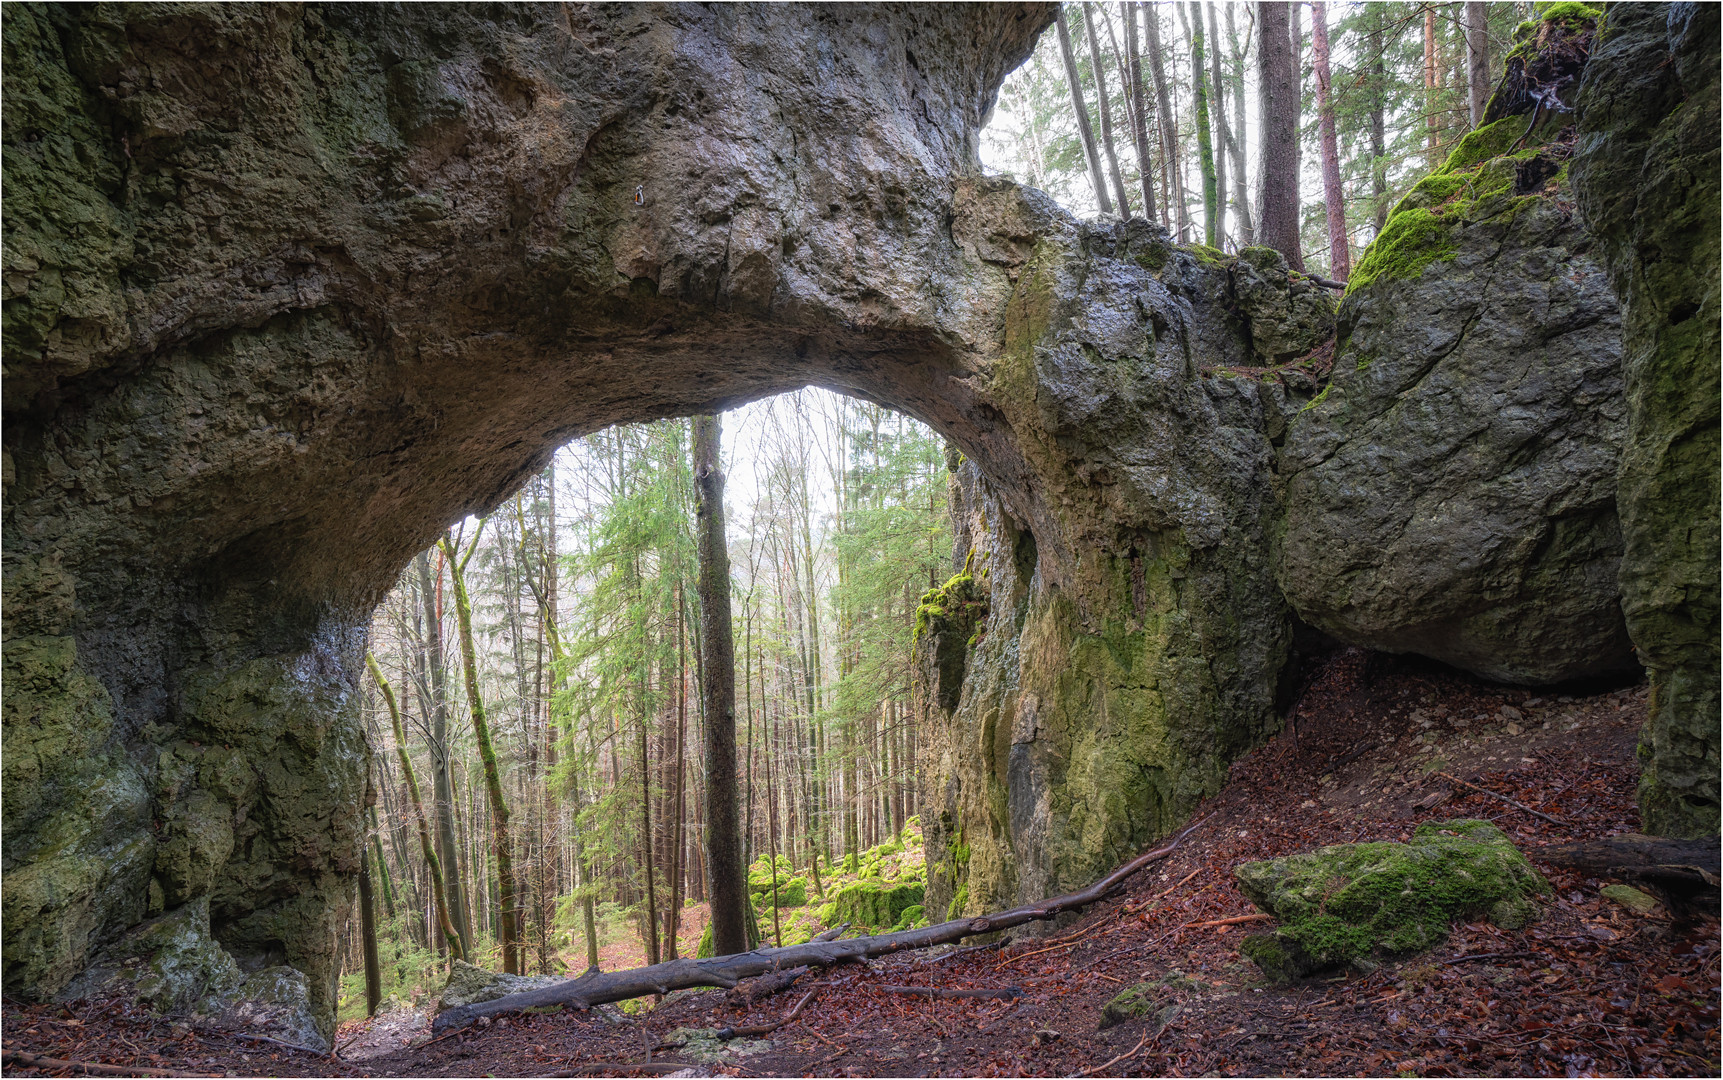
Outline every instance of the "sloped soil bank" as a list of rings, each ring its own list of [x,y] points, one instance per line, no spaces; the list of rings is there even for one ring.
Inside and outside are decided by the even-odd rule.
[[[813,986],[821,992],[796,1021],[771,1033],[769,1050],[712,1064],[688,1063],[691,1075],[1224,1075],[1719,1075],[1719,930],[1715,915],[1635,914],[1598,894],[1604,881],[1539,861],[1538,847],[1637,830],[1635,738],[1647,712],[1644,687],[1559,697],[1483,685],[1432,665],[1348,650],[1328,658],[1299,701],[1296,726],[1234,767],[1230,786],[1204,809],[1206,824],[1154,872],[1135,881],[1129,893],[1046,937],[936,962],[923,955],[843,967],[744,1010],[718,990],[677,996],[645,1016],[559,1014],[516,1017],[361,1061],[343,1061],[207,1034],[100,1006],[5,1008],[4,1047],[66,1058],[229,1075],[460,1076],[542,1075],[609,1063],[618,1076],[649,1057],[657,1073],[684,1060],[673,1049],[650,1053],[673,1029],[765,1024],[783,1015]],[[1232,866],[1331,843],[1406,839],[1419,821],[1463,817],[1491,819],[1526,852],[1555,889],[1544,918],[1519,931],[1464,924],[1432,952],[1275,989],[1239,955],[1239,941],[1269,922],[1195,925],[1255,912],[1232,881]],[[1016,989],[1016,999],[930,999],[885,992],[883,985]],[[1138,983],[1143,1015],[1097,1031],[1105,1005]],[[1510,797],[1568,824],[1552,824],[1446,779],[1442,772]],[[373,1043],[360,1029],[348,1027],[337,1040]]]

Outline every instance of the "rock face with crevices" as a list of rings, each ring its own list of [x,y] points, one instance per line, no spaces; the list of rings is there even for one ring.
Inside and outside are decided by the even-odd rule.
[[[1623,305],[1626,429],[1618,497],[1624,542],[1620,582],[1627,629],[1652,682],[1651,715],[1642,740],[1641,810],[1648,832],[1694,838],[1717,835],[1719,827],[1719,564],[1719,355],[1723,348],[1723,313],[1719,307],[1719,10],[1712,4],[1610,4],[1593,60],[1579,83],[1580,139],[1571,172],[1577,197]]]
[[[1637,671],[1615,584],[1622,546],[1615,508],[1615,476],[1625,429],[1619,308],[1572,201],[1563,168],[1572,138],[1561,123],[1545,123],[1529,149],[1515,149],[1526,119],[1510,115],[1469,135],[1441,170],[1419,183],[1395,209],[1381,239],[1367,253],[1340,309],[1338,343],[1329,387],[1293,421],[1282,456],[1286,484],[1286,528],[1278,574],[1287,599],[1305,621],[1343,640],[1377,649],[1426,655],[1501,682],[1537,685]]]

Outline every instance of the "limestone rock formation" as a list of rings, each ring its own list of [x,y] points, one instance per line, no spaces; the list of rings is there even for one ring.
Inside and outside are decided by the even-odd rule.
[[[1340,311],[1340,336],[1329,387],[1290,427],[1282,462],[1288,485],[1280,583],[1299,617],[1342,640],[1386,651],[1419,653],[1506,683],[1541,684],[1638,670],[1620,611],[1616,578],[1622,545],[1615,510],[1615,477],[1624,430],[1619,310],[1583,225],[1573,213],[1562,166],[1569,149],[1559,120],[1543,123],[1528,149],[1513,148],[1526,131],[1526,117],[1509,115],[1467,136],[1442,169],[1421,182],[1396,206],[1382,235],[1361,260]]]
[[[1277,445],[1305,402],[1278,383],[1208,373],[1252,364],[1295,291],[1246,313],[1231,300],[1236,267],[1139,222],[1080,224],[1040,193],[979,173],[975,136],[1004,72],[1028,54],[1052,6],[14,6],[5,18],[4,524],[4,985],[9,994],[49,998],[144,920],[209,909],[210,935],[248,972],[232,1015],[331,1032],[337,927],[344,925],[359,864],[367,753],[355,699],[370,608],[413,554],[463,513],[492,507],[569,438],[614,423],[701,412],[814,382],[904,409],[956,447],[960,551],[986,612],[931,626],[943,659],[923,742],[930,917],[994,907],[1084,884],[1178,822],[1224,779],[1228,760],[1273,731],[1290,619],[1274,567],[1284,508]],[[1549,609],[1589,602],[1590,577],[1545,574]],[[1542,274],[1529,256],[1504,268]]]
[[[1233,298],[1250,326],[1252,348],[1260,364],[1269,365],[1285,362],[1306,353],[1335,335],[1335,306],[1328,292],[1307,278],[1291,271],[1284,256],[1270,247],[1246,247],[1231,264]]]
[[[1240,949],[1275,980],[1284,981],[1363,959],[1374,953],[1401,954],[1426,949],[1446,938],[1453,919],[1486,914],[1498,926],[1517,930],[1539,914],[1535,898],[1551,892],[1548,884],[1499,828],[1481,820],[1421,823],[1407,844],[1383,842],[1336,845],[1271,860],[1241,864],[1234,871],[1241,892],[1282,924],[1270,933],[1248,937]]]
[[[1642,741],[1641,811],[1647,832],[1680,837],[1715,836],[1719,827],[1719,467],[1720,327],[1719,290],[1719,12],[1714,4],[1610,4],[1596,51],[1579,84],[1580,138],[1571,171],[1581,211],[1600,247],[1624,311],[1625,444],[1617,498],[1625,546],[1619,578],[1628,631],[1652,679],[1652,714]]]
[[[510,994],[549,986],[567,980],[559,976],[524,976],[490,971],[460,960],[455,960],[436,1007],[439,1012],[469,1004],[493,1000]]]
[[[494,504],[567,438],[611,423],[698,411],[817,381],[894,403],[935,424],[1012,482],[1027,516],[1043,518],[1009,434],[969,380],[995,334],[1006,274],[984,260],[1020,241],[986,229],[991,187],[973,180],[975,136],[1003,71],[1021,60],[1052,13],[1047,5],[957,8],[181,6],[38,6],[10,9],[4,23],[5,317],[5,989],[52,996],[130,925],[208,895],[213,936],[246,967],[283,960],[302,971],[323,1033],[334,1020],[335,930],[344,923],[359,862],[366,754],[355,697],[369,610],[411,554],[462,513]]]

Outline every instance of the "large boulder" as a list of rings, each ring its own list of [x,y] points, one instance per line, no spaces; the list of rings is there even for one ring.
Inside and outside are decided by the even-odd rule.
[[[1617,495],[1624,545],[1619,577],[1628,633],[1651,675],[1651,712],[1642,740],[1641,813],[1647,832],[1682,837],[1714,836],[1719,830],[1719,563],[1720,308],[1719,9],[1710,3],[1648,4],[1610,4],[1595,53],[1578,86],[1580,138],[1570,171],[1577,200],[1624,307],[1625,442]]]
[[[1330,384],[1291,424],[1281,460],[1286,480],[1286,527],[1278,578],[1299,617],[1341,640],[1385,651],[1419,653],[1504,683],[1539,684],[1636,672],[1616,582],[1622,546],[1614,496],[1625,426],[1620,311],[1588,233],[1574,213],[1563,167],[1573,132],[1558,116],[1526,138],[1527,118],[1510,114],[1466,136],[1441,169],[1419,183],[1394,209],[1382,234],[1361,258],[1340,309],[1338,342]]]
[[[1368,958],[1373,952],[1394,955],[1424,950],[1445,939],[1453,919],[1484,914],[1502,928],[1519,928],[1539,914],[1534,898],[1551,891],[1547,883],[1499,829],[1484,821],[1459,820],[1420,824],[1408,844],[1385,842],[1336,845],[1285,857],[1237,865],[1234,871],[1241,892],[1282,924],[1270,933],[1248,937],[1241,949],[1271,978],[1282,981]]]

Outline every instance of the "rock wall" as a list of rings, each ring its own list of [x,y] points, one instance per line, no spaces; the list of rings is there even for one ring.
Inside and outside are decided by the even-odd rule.
[[[1719,264],[1719,13],[1715,4],[1610,4],[1594,57],[1579,86],[1580,140],[1571,171],[1581,210],[1601,249],[1623,308],[1626,432],[1618,492],[1624,548],[1619,581],[1628,630],[1652,681],[1651,717],[1642,742],[1641,810],[1647,832],[1684,837],[1713,836],[1719,829],[1719,423]]]

